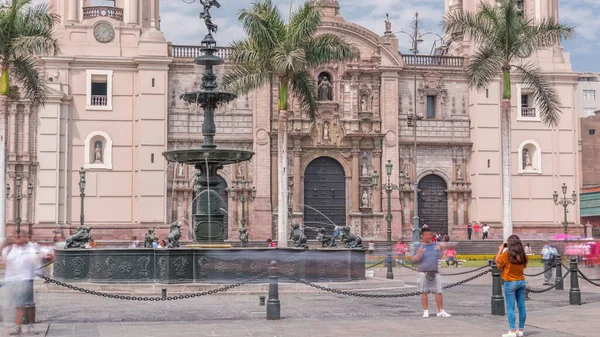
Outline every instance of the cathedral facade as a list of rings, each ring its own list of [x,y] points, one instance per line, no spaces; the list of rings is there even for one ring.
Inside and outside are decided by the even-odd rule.
[[[319,228],[332,229],[334,225],[347,225],[366,240],[386,240],[387,194],[372,187],[372,176],[377,172],[380,181],[387,182],[386,164],[392,164],[389,182],[399,186],[391,195],[392,239],[410,239],[416,211],[421,223],[453,238],[464,238],[469,221],[486,222],[492,227],[492,237],[501,237],[502,220],[500,134],[500,78],[484,90],[471,90],[465,70],[474,47],[466,38],[457,35],[443,55],[405,55],[399,52],[400,40],[382,19],[383,36],[345,20],[340,14],[338,0],[320,0],[326,9],[320,31],[342,36],[360,51],[360,61],[325,66],[313,70],[320,110],[313,121],[291,100],[288,122],[289,170],[287,180],[290,219],[302,223],[310,240]],[[95,7],[82,0],[52,0],[53,8],[61,15],[60,38],[62,54],[41,59],[53,92],[45,107],[31,107],[25,102],[10,102],[7,117],[9,127],[7,181],[13,186],[17,175],[35,183],[33,196],[25,208],[24,224],[32,223],[35,237],[48,238],[53,230],[75,228],[80,220],[79,169],[86,170],[85,220],[97,240],[123,240],[142,235],[148,227],[156,227],[159,234],[167,232],[169,223],[179,221],[185,234],[190,233],[194,196],[194,167],[166,163],[161,153],[167,150],[201,146],[203,116],[200,110],[179,99],[180,94],[199,88],[202,69],[191,62],[200,52],[200,47],[171,45],[160,31],[158,1],[117,0],[114,8]],[[513,174],[512,179],[513,217],[516,234],[561,233],[562,210],[555,206],[551,195],[564,183],[578,192],[580,183],[579,134],[575,104],[576,75],[571,70],[568,55],[559,45],[533,55],[559,92],[564,111],[559,126],[550,129],[541,122],[528,89],[515,81],[513,94],[512,145]],[[241,95],[216,111],[217,146],[255,151],[252,161],[222,168],[220,175],[223,192],[221,208],[227,218],[227,241],[237,241],[240,220],[244,217],[252,241],[277,238],[277,137],[278,131],[277,85]],[[536,19],[558,16],[557,0],[524,0],[524,14]],[[446,0],[446,11],[474,11],[479,0]],[[7,202],[8,232],[14,231],[15,205]],[[231,192],[247,192],[255,188],[256,196],[243,202]],[[217,53],[227,61],[230,50],[225,46]],[[570,223],[579,219],[578,209],[568,215]],[[413,187],[418,186],[418,206],[415,211]],[[216,70],[220,76],[232,65],[227,63]]]

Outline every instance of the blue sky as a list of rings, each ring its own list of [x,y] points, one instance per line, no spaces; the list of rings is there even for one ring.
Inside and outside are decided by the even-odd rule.
[[[393,31],[401,30],[408,27],[415,11],[419,10],[426,31],[434,31],[439,33],[439,26],[444,14],[444,0],[378,0],[374,1],[354,0],[339,0],[341,7],[341,14],[347,20],[365,27],[379,34],[383,34],[385,13],[389,13]],[[600,72],[600,64],[597,60],[600,50],[600,20],[596,19],[600,11],[600,0],[559,0],[561,21],[572,24],[577,25],[577,34],[574,39],[563,43],[565,50],[571,53],[571,62],[574,71],[587,71]],[[198,17],[201,7],[197,1],[190,4],[185,3],[193,0],[162,0],[161,5],[161,28],[167,39],[176,44],[198,45],[207,30]],[[214,36],[220,45],[228,45],[230,40],[244,36],[244,32],[236,20],[239,9],[249,6],[251,0],[219,0],[222,7],[212,11],[214,22],[219,25],[219,32]],[[289,10],[290,0],[273,0],[286,16]],[[429,40],[424,43],[421,48],[423,53],[429,52],[433,41]],[[398,35],[402,51],[408,42],[402,35]],[[293,4],[301,4],[301,0],[293,0]]]

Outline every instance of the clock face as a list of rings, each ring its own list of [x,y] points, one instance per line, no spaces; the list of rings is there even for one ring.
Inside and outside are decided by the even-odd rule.
[[[97,24],[94,29],[94,36],[98,42],[106,43],[109,42],[113,40],[115,36],[115,32],[111,24],[110,24],[106,22],[102,22],[98,24]]]

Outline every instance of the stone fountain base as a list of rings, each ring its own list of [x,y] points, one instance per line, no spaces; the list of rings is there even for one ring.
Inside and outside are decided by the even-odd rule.
[[[292,281],[287,275],[313,282],[345,282],[365,279],[365,251],[361,249],[344,249],[310,250],[287,248],[247,248],[213,249],[184,248],[178,249],[131,249],[72,249],[55,251],[54,278],[65,282],[120,283],[158,283],[171,284],[200,282],[205,283],[230,284],[249,279],[266,271],[271,260],[278,261],[281,273],[279,281],[288,282]],[[268,274],[254,281],[262,284],[268,280]]]

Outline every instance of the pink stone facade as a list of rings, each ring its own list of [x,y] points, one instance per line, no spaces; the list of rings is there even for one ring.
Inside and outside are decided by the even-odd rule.
[[[158,236],[164,236],[171,222],[180,221],[185,239],[189,238],[192,209],[194,168],[166,163],[161,154],[165,150],[200,146],[203,117],[198,108],[179,100],[179,94],[198,89],[203,69],[191,63],[200,50],[195,47],[171,46],[159,30],[158,1],[117,1],[118,13],[99,17],[89,10],[84,13],[79,0],[57,0],[52,2],[64,21],[58,30],[62,52],[56,56],[41,59],[53,93],[45,107],[31,107],[25,102],[8,102],[4,117],[8,124],[7,179],[10,185],[18,173],[35,185],[34,195],[25,208],[36,238],[49,239],[56,228],[69,231],[78,226],[80,213],[79,168],[86,168],[85,223],[93,226],[92,235],[98,240],[128,240],[133,236],[142,237],[148,227],[157,227]],[[323,73],[332,78],[332,100],[322,101],[317,119],[311,121],[292,99],[288,122],[290,213],[294,221],[305,221],[305,202],[321,191],[306,189],[306,169],[319,157],[331,157],[339,163],[343,177],[344,222],[366,240],[385,240],[386,232],[387,195],[372,188],[371,177],[376,170],[383,181],[386,162],[394,164],[390,182],[398,184],[401,170],[406,176],[402,190],[392,192],[392,239],[410,238],[414,213],[412,184],[434,175],[443,186],[439,196],[423,193],[424,202],[442,202],[441,216],[447,223],[442,231],[454,238],[466,237],[466,224],[471,221],[488,222],[494,233],[501,233],[502,219],[499,121],[501,84],[494,81],[486,91],[470,90],[464,69],[472,48],[468,40],[456,40],[446,56],[409,56],[398,53],[399,39],[390,32],[380,36],[341,18],[337,1],[327,1],[326,15],[319,31],[341,35],[360,50],[360,61],[314,69],[316,84]],[[518,97],[528,90],[515,83],[513,109],[513,216],[516,233],[535,234],[562,232],[562,209],[553,205],[552,194],[563,182],[578,191],[580,173],[579,134],[574,95],[577,75],[571,71],[568,54],[559,46],[536,53],[535,58],[548,73],[562,98],[563,114],[559,127],[549,129],[535,116],[526,115]],[[216,118],[218,147],[248,149],[256,153],[251,162],[224,167],[220,174],[227,188],[235,187],[242,179],[257,190],[256,198],[244,204],[251,241],[262,241],[277,235],[277,92],[266,86],[217,109]],[[228,241],[235,242],[243,205],[226,194],[222,206],[228,217]],[[417,172],[413,168],[413,129],[407,121],[415,112],[425,118],[417,124]],[[473,10],[476,1],[447,1],[447,10]],[[555,14],[549,7],[557,1],[547,0],[526,3],[541,3],[540,18]],[[14,231],[14,204],[7,203],[8,232]],[[520,161],[526,148],[533,163],[525,168]],[[108,22],[114,34],[98,32],[96,26]],[[569,222],[580,218],[577,206],[569,215]],[[231,65],[227,64],[216,71],[221,75]],[[228,49],[223,48],[220,55],[227,60]],[[416,70],[417,90],[413,89]]]

